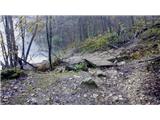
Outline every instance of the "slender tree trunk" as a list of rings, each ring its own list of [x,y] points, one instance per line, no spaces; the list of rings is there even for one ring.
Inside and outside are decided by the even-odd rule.
[[[22,41],[22,54],[21,58],[24,59],[25,59],[25,30],[26,22],[26,18],[24,16],[24,19],[20,18],[20,29]]]
[[[32,44],[37,32],[38,26],[38,24],[36,24],[34,31],[29,44],[26,54],[25,59],[25,61],[27,61],[30,50]]]
[[[9,66],[8,61],[8,56],[5,45],[3,38],[2,32],[0,30],[1,43],[2,53],[5,64],[4,66],[7,67]]]
[[[106,24],[106,16],[101,16],[101,22],[103,34],[107,29]]]
[[[52,67],[52,28],[51,19],[52,21],[51,16],[49,17],[50,16],[46,16],[46,35],[48,46],[48,57],[50,66],[50,70],[54,69]]]
[[[133,27],[135,23],[134,22],[134,16],[131,16],[131,19],[132,25]]]

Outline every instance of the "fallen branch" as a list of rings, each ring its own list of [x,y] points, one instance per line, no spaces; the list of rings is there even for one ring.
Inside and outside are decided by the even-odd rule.
[[[37,69],[37,67],[28,62],[23,59],[19,57],[18,58],[19,60],[24,62],[24,63],[29,65],[34,68]],[[20,62],[19,61],[20,65],[22,64]],[[22,65],[22,66],[23,66],[24,65]]]

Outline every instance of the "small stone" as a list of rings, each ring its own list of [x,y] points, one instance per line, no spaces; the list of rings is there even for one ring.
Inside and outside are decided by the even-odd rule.
[[[97,98],[98,96],[98,94],[93,94],[93,98]]]
[[[84,94],[84,97],[87,97],[87,94]]]
[[[109,70],[108,73],[109,75],[116,76],[118,72],[116,71],[118,70]]]
[[[36,91],[41,91],[41,88],[37,88]]]
[[[109,97],[113,96],[112,92],[111,94],[110,92]]]
[[[75,85],[73,85],[73,89],[76,89],[78,87]]]
[[[89,68],[89,72],[91,75],[95,75],[96,73],[96,71],[92,69]]]
[[[55,100],[56,103],[60,103],[60,100],[58,99]]]
[[[2,99],[3,102],[7,102],[9,100],[7,99]]]
[[[117,96],[113,96],[113,100],[115,103],[118,99],[119,101],[119,97]]]
[[[106,77],[106,74],[102,71],[101,70],[97,70],[96,75],[99,77]]]
[[[123,99],[122,95],[117,96],[120,97],[117,99],[122,100],[123,100]]]
[[[34,92],[33,94],[32,92],[31,97],[35,96]]]
[[[7,96],[2,97],[5,99],[6,99],[10,98]]]
[[[74,78],[69,78],[69,80],[72,80]]]
[[[80,78],[80,76],[74,75],[74,78]]]
[[[90,77],[87,78],[83,81],[89,81],[93,79]]]
[[[124,61],[122,61],[117,64],[120,65],[118,66],[123,65],[127,62]]]
[[[120,73],[118,74],[123,76],[125,74],[122,72],[118,72]]]
[[[50,101],[50,98],[48,97],[47,96],[46,101]]]
[[[77,95],[78,99],[80,96],[81,95]]]
[[[32,104],[37,104],[38,102],[36,98],[32,97],[30,101]]]
[[[16,90],[19,88],[16,86],[14,86],[13,89]]]

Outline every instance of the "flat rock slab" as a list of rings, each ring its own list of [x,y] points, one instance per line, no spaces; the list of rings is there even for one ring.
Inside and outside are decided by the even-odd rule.
[[[110,55],[109,53],[103,52],[96,52],[94,53],[88,53],[81,55],[79,54],[68,58],[64,60],[66,62],[72,65],[75,64],[82,62],[84,61],[82,60],[86,60],[91,63],[98,67],[104,67],[102,66],[107,67],[115,66],[115,64],[113,62],[109,61],[111,59],[115,57],[115,56]]]
[[[82,60],[83,60],[81,56],[73,56],[69,58],[68,58],[65,60],[64,61],[72,65],[72,64],[76,64],[82,62]]]
[[[95,65],[98,67],[110,67],[115,66],[115,64],[107,60],[95,57],[91,57],[89,58],[85,58],[86,60]]]

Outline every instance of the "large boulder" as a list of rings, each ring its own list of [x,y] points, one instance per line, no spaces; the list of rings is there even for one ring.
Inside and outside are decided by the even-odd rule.
[[[41,63],[37,63],[33,65],[38,69],[36,70],[44,72],[48,70],[49,70],[50,66],[49,67],[49,62],[47,60],[43,60]]]

